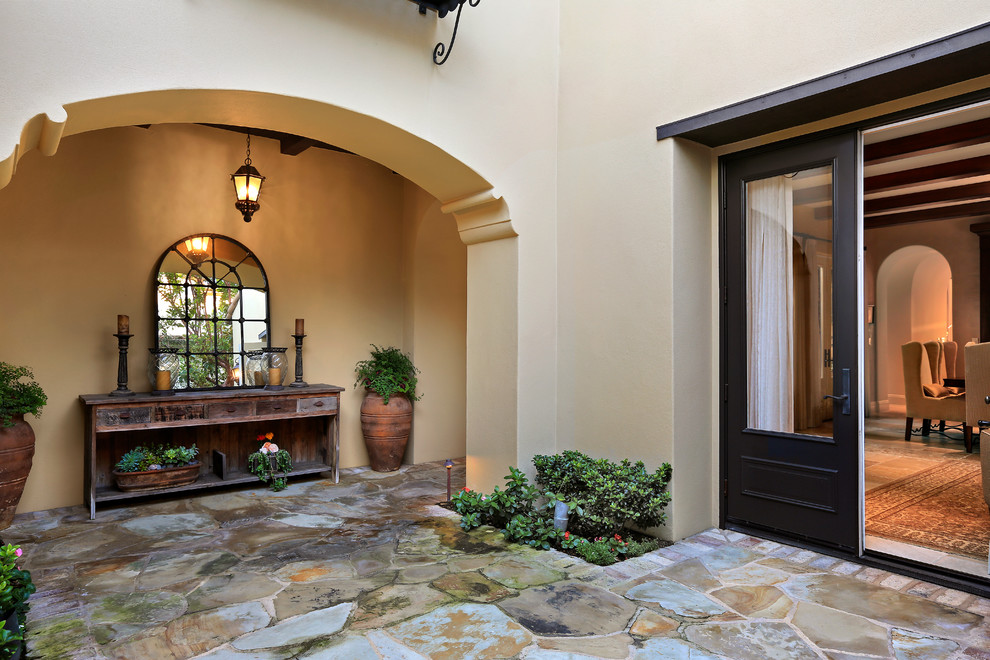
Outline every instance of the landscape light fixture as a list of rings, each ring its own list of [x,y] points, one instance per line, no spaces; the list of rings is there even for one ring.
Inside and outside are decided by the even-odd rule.
[[[247,137],[246,157],[243,164],[231,177],[234,185],[236,198],[235,206],[242,214],[245,222],[250,222],[254,213],[261,207],[258,201],[262,184],[265,179],[252,165],[250,145],[250,133]]]
[[[446,468],[447,476],[447,502],[449,503],[451,500],[451,470],[454,464],[450,458],[445,461],[444,467]]]

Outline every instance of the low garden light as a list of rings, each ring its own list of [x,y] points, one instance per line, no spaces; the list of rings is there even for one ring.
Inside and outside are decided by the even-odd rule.
[[[259,199],[261,187],[265,179],[252,164],[250,146],[250,133],[247,137],[246,157],[243,164],[231,177],[234,185],[236,198],[235,206],[242,214],[245,222],[250,222],[254,213],[260,208]]]
[[[451,470],[454,464],[450,458],[445,461],[444,467],[446,468],[447,476],[447,500],[448,504],[451,500]]]

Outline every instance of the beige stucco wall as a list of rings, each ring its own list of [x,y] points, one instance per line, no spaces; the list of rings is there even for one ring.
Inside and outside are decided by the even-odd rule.
[[[441,68],[429,61],[434,43],[448,40],[454,20],[417,15],[414,4],[397,0],[256,3],[246,13],[240,0],[178,5],[143,0],[120,5],[74,0],[0,4],[0,159],[14,151],[0,172],[33,147],[54,152],[60,136],[116,124],[209,121],[274,128],[325,140],[382,163],[425,190],[456,217],[466,243],[466,440],[469,484],[486,489],[499,482],[508,464],[526,465],[531,455],[573,447],[611,456],[674,462],[672,524],[664,534],[680,537],[717,521],[717,282],[716,155],[761,141],[716,150],[655,140],[654,126],[815,77],[990,20],[983,0],[907,0],[892,12],[888,2],[784,0],[690,2],[629,0],[617,12],[591,0],[497,0],[465,8],[454,52]],[[426,318],[403,309],[397,317],[394,341],[410,339],[419,354]],[[430,287],[405,282],[400,301],[428,305]],[[121,293],[87,310],[102,320],[121,311]],[[234,55],[250,51],[250,67]],[[399,190],[396,203],[411,208]],[[406,260],[402,273],[416,273]]]
[[[114,333],[117,313],[131,318],[130,389],[147,392],[147,349],[153,340],[152,270],[158,257],[176,240],[198,232],[220,233],[238,240],[256,253],[269,275],[273,345],[290,346],[294,318],[306,318],[305,377],[308,382],[342,385],[341,465],[367,465],[359,420],[360,392],[353,390],[353,364],[366,356],[370,343],[403,347],[423,372],[426,397],[416,405],[416,436],[406,460],[425,460],[464,455],[464,352],[466,247],[459,240],[453,219],[438,212],[436,200],[390,170],[358,156],[312,148],[295,157],[279,155],[277,142],[255,137],[251,157],[266,178],[260,209],[248,225],[233,207],[229,175],[244,159],[243,135],[192,125],[157,125],[148,130],[130,127],[90,132],[65,139],[53,158],[34,152],[22,160],[16,177],[0,193],[0,255],[1,359],[31,366],[49,395],[49,404],[36,423],[36,457],[19,510],[23,512],[82,502],[82,411],[77,395],[115,390],[117,355]]]

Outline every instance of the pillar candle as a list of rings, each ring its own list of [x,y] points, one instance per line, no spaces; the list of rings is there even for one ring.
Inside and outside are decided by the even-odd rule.
[[[129,334],[129,317],[126,315],[117,315],[117,334]]]
[[[253,371],[254,385],[264,385],[264,377],[261,371]]]
[[[304,319],[295,319],[295,334],[300,335],[304,334]]]
[[[170,381],[171,379],[171,370],[159,370],[156,374],[156,390],[162,391],[170,389],[171,385]]]
[[[281,369],[277,367],[273,367],[268,369],[268,385],[281,385]]]

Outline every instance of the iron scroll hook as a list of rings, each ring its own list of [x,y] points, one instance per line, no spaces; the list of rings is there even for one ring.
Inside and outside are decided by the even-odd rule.
[[[461,12],[464,6],[462,2],[458,7],[454,28],[449,45],[447,46],[442,42],[437,43],[433,52],[433,61],[438,66],[444,64],[452,51],[458,29]],[[468,4],[475,8],[479,4],[481,0],[468,0]]]

